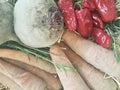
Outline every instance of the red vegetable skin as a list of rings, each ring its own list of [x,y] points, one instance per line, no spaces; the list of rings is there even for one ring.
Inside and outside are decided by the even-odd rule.
[[[82,35],[80,36],[86,37],[90,36],[92,32],[93,28],[93,24],[91,14],[89,10],[90,9],[83,9],[79,10],[76,10],[75,12],[78,24],[77,27],[78,34],[79,33]]]
[[[102,20],[100,16],[96,13],[92,13],[92,17],[94,26],[102,29],[104,28],[104,25]]]
[[[58,3],[59,8],[62,12],[64,19],[65,24],[68,29],[71,30],[76,30],[77,23],[76,20],[75,13],[72,0],[59,0]]]
[[[113,20],[117,17],[117,11],[115,3],[115,0],[94,0],[96,6],[96,10],[97,9],[99,13],[102,18],[103,21],[105,22],[109,22]]]
[[[100,27],[99,23],[97,21],[93,20],[93,27]]]
[[[95,5],[94,0],[82,0],[82,8],[88,8],[90,11],[94,11],[96,9]]]
[[[95,27],[93,30],[93,31],[92,35],[96,42],[102,46],[106,48],[110,48],[110,43],[111,45],[112,40],[111,36],[110,36],[101,29]]]

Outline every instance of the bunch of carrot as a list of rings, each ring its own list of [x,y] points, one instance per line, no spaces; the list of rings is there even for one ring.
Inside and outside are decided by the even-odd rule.
[[[11,44],[8,42],[0,46],[1,47],[0,52],[0,58],[1,58],[7,62],[14,64],[32,73],[41,78],[45,82],[47,86],[47,90],[101,90],[119,90],[118,84],[120,86],[119,80],[120,74],[120,63],[116,61],[116,59],[112,50],[105,48],[109,48],[111,40],[114,39],[114,38],[109,35],[104,31],[105,27],[104,22],[109,22],[116,18],[117,14],[115,4],[112,0],[86,0],[78,1],[78,0],[73,3],[73,1],[71,0],[59,0],[58,5],[62,12],[64,17],[65,24],[69,30],[65,30],[62,36],[63,42],[57,43],[54,45],[50,47],[50,52],[45,52],[48,50],[46,49],[31,49],[15,44],[17,43]],[[106,13],[102,13],[102,7],[98,7],[97,3],[102,3],[99,5],[106,5],[107,11],[108,9],[107,13]],[[86,38],[90,37],[88,36],[92,36],[96,42],[102,45],[103,47]],[[11,48],[11,49],[3,49],[4,45],[4,48]],[[103,76],[109,75],[109,78]],[[112,8],[111,10],[110,6],[111,4]],[[77,30],[78,34],[77,32],[72,30]],[[16,49],[14,50],[10,50],[12,49]],[[48,56],[50,55],[51,57]]]
[[[115,77],[119,77],[120,73],[120,65],[115,59],[113,52],[102,47],[91,41],[87,40],[83,38],[78,34],[72,31],[66,30],[63,35],[62,37],[65,41],[54,45],[50,47],[50,53],[52,61],[51,60],[52,64],[49,62],[47,62],[43,59],[39,59],[34,56],[33,55],[35,55],[38,57],[36,52],[32,53],[29,52],[33,52],[26,48],[21,47],[23,51],[28,51],[25,53],[15,50],[7,49],[0,49],[0,57],[4,60],[8,62],[18,66],[30,72],[31,72],[44,80],[47,86],[47,90],[95,90],[119,90],[118,86],[117,85],[114,81]],[[108,78],[108,79],[103,76],[106,74],[111,75],[113,79]],[[12,45],[9,44],[10,42],[5,45],[4,43],[4,48],[7,46],[11,47]],[[20,46],[16,45],[17,49],[21,48]],[[61,66],[58,69],[57,65]],[[34,54],[32,55],[29,54]],[[14,48],[15,49],[15,45]]]
[[[116,81],[118,85],[120,85],[119,81],[120,73],[120,63],[116,61],[116,59],[113,51],[109,49],[104,49],[112,47],[110,45],[112,42],[113,37],[112,37],[105,32],[106,27],[104,27],[104,22],[107,23],[112,21],[116,19],[117,17],[117,11],[114,0],[103,0],[105,1],[99,0],[84,0],[80,1],[81,4],[82,2],[82,10],[80,6],[79,8],[79,1],[77,1],[77,7],[75,3],[73,4],[72,0],[58,0],[58,5],[62,12],[64,17],[65,24],[68,29],[64,33],[62,37],[64,41],[68,46],[64,44],[57,45],[59,44],[57,44],[51,47],[50,51],[51,53],[52,60],[56,63],[62,64],[64,66],[75,67],[77,71],[68,70],[68,68],[65,69],[65,71],[59,70],[61,69],[56,68],[56,71],[65,90],[90,90],[88,89],[97,90],[117,90],[118,88],[115,83],[109,79],[105,79],[104,76],[105,74],[109,76],[115,81]],[[93,42],[89,40],[85,40],[91,35],[98,44]],[[72,30],[77,30],[78,33],[77,33]],[[103,7],[104,7],[108,8],[107,9],[106,11]],[[97,44],[104,46],[102,47]],[[76,8],[74,9],[74,4]],[[99,83],[98,85],[98,81],[99,79]],[[97,82],[98,86],[96,84]]]
[[[120,63],[117,62],[114,56],[114,55],[113,51],[106,49],[91,41],[85,39],[78,34],[72,31],[68,30],[66,30],[63,35],[63,37],[64,43],[57,44],[51,47],[50,51],[51,53],[52,60],[56,63],[58,63],[64,66],[72,67],[76,68],[76,71],[72,70],[68,69],[70,68],[65,68],[65,70],[63,70],[56,68],[56,71],[64,88],[64,90],[89,90],[89,88],[93,90],[119,90],[118,86],[115,85],[120,85],[119,81],[120,71]],[[104,77],[105,74],[111,77],[108,79]],[[116,84],[113,80],[114,80],[118,83]],[[111,78],[113,79],[112,81]],[[65,43],[67,44],[64,44]]]

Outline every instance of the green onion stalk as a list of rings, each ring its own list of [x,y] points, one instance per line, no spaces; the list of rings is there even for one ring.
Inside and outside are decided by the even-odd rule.
[[[106,29],[105,29],[107,33],[111,36],[113,41],[112,42],[111,47],[113,48],[114,54],[116,58],[117,61],[120,62],[120,0],[116,0],[116,5],[118,12],[118,17],[114,20],[111,22],[106,24]]]
[[[105,29],[107,33],[111,36],[113,41],[112,40],[111,47],[113,48],[114,54],[116,58],[116,59],[119,63],[120,59],[120,49],[119,51],[120,47],[120,25],[117,23],[120,23],[120,19],[117,19],[112,22],[107,24],[106,25],[106,29]]]
[[[120,60],[120,0],[116,0],[116,5],[118,12],[118,17],[114,20],[111,22],[106,24],[106,29],[105,29],[108,34],[112,37],[113,41],[111,45],[112,49],[113,47],[114,54],[116,58],[116,59],[118,62],[119,64]],[[109,76],[109,78],[111,78],[116,82],[120,89],[120,76],[116,77]]]
[[[46,61],[51,63],[56,67],[63,70],[72,70],[76,71],[76,69],[72,67],[66,66],[56,63],[51,60],[51,57],[49,51],[49,47],[43,48],[30,48],[20,44],[18,42],[14,41],[8,41],[0,45],[0,48],[5,48],[9,49],[18,50],[24,52],[24,53],[33,55],[37,58],[39,58]]]

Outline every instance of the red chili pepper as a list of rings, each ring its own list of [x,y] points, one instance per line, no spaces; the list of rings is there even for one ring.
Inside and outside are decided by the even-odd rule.
[[[97,9],[99,13],[102,18],[103,21],[105,22],[109,22],[113,20],[117,17],[117,11],[115,3],[115,0],[94,0],[96,6],[96,10]]]
[[[90,9],[82,9],[80,10],[76,10],[75,12],[78,24],[77,29],[77,30],[79,34],[80,32],[81,36],[86,37],[90,36],[92,32],[93,28],[93,24],[91,14],[89,10]]]
[[[62,12],[64,19],[65,24],[68,29],[71,30],[76,30],[77,23],[75,13],[73,4],[72,0],[59,0],[58,3],[58,5],[60,9]]]
[[[94,0],[82,0],[82,8],[88,8],[90,11],[94,11],[96,9],[95,5]]]
[[[92,17],[94,26],[102,29],[104,28],[104,25],[102,20],[100,16],[96,13],[92,13]]]
[[[102,30],[103,29],[97,28],[95,27],[93,30],[93,31],[92,35],[96,42],[102,46],[106,48],[110,48],[110,43],[111,45],[112,40],[111,36],[110,36]]]
[[[98,22],[94,20],[93,21],[93,27],[99,27],[100,26]]]

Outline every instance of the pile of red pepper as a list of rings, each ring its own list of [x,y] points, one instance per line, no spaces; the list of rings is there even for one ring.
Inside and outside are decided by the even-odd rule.
[[[112,41],[111,35],[110,37],[105,31],[104,23],[110,22],[112,21],[118,16],[116,7],[115,2],[115,0],[59,0],[58,3],[58,5],[63,15],[65,24],[68,29],[71,30],[76,30],[82,36],[85,38],[92,36],[96,42],[106,48],[110,48],[110,45]]]

